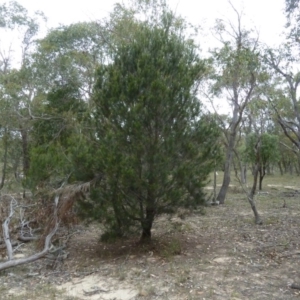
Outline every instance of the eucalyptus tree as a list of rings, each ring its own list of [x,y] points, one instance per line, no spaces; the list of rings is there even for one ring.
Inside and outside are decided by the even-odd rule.
[[[281,175],[287,174],[291,174],[292,175],[295,171],[297,175],[300,175],[300,155],[299,150],[284,134],[281,129],[281,131],[278,135],[279,139],[279,157],[278,164],[279,170]],[[297,160],[297,164],[295,163]]]
[[[299,26],[300,22],[299,5],[299,0],[286,0],[287,26],[289,31],[286,37],[286,41],[282,46],[277,49],[266,49],[265,59],[273,76],[273,82],[272,87],[269,92],[269,100],[272,105],[278,122],[287,138],[293,143],[299,154],[300,148],[300,117],[299,94],[300,72],[299,68],[300,38]]]
[[[247,136],[246,141],[245,154],[244,156],[248,162],[252,163],[253,165],[258,164],[259,182],[259,190],[262,190],[262,183],[265,176],[267,167],[272,163],[275,163],[279,161],[279,140],[277,135],[270,134],[265,132],[265,133],[256,132],[251,134]]]
[[[197,94],[198,85],[206,74],[207,70],[205,61],[199,58],[197,45],[190,39],[186,39],[183,23],[163,4],[153,19],[140,20],[136,18],[130,37],[130,43],[121,40],[111,54],[111,61],[108,65],[100,67],[98,71],[94,97],[99,153],[98,159],[102,166],[101,171],[105,176],[106,188],[99,190],[91,207],[95,215],[102,214],[106,204],[114,210],[106,209],[105,216],[108,220],[112,218],[108,212],[114,211],[114,226],[124,226],[125,220],[139,223],[142,231],[141,240],[150,240],[153,220],[160,213],[181,206],[194,206],[203,202],[205,198],[202,189],[209,173],[214,167],[215,161],[213,153],[217,152],[216,141],[219,134],[214,121],[203,113]]]
[[[285,9],[287,20],[287,22],[286,26],[289,31],[289,38],[295,42],[299,45],[300,39],[299,41],[300,30],[299,32],[300,12],[300,1],[298,0],[285,0],[286,5]]]
[[[213,60],[215,72],[212,77],[211,93],[213,97],[223,98],[229,106],[231,110],[231,117],[228,125],[224,124],[224,131],[226,147],[226,151],[223,182],[217,198],[221,205],[225,202],[226,195],[230,181],[230,171],[236,145],[238,131],[242,120],[245,109],[252,98],[261,75],[261,68],[259,51],[257,39],[251,38],[251,32],[244,29],[241,23],[241,15],[233,8],[236,13],[238,22],[236,27],[231,23],[227,26],[222,20],[218,20],[215,28],[223,47],[213,50]]]
[[[288,138],[298,149],[300,152],[300,116],[299,95],[300,73],[297,66],[299,62],[298,56],[291,50],[295,48],[288,44],[277,50],[268,49],[265,57],[266,61],[270,68],[273,76],[275,78],[273,87],[268,94],[268,99],[274,110],[276,118],[284,133]]]
[[[98,22],[87,22],[77,23],[52,29],[46,36],[37,42],[37,49],[32,56],[32,67],[34,71],[36,79],[36,86],[45,94],[54,88],[67,85],[77,87],[81,94],[82,99],[89,101],[94,83],[94,77],[96,68],[104,62],[105,58],[104,51],[105,47],[104,34],[104,30]]]
[[[37,184],[49,184],[52,186],[64,179],[68,183],[78,180],[88,181],[97,175],[94,167],[98,165],[92,157],[96,157],[94,146],[96,137],[95,130],[95,120],[93,116],[94,106],[92,96],[97,68],[108,63],[110,59],[110,55],[120,43],[128,43],[128,36],[135,32],[132,20],[133,16],[130,10],[124,8],[120,5],[116,5],[115,9],[108,19],[81,23],[77,23],[66,26],[60,26],[49,31],[45,37],[37,41],[36,51],[31,55],[31,68],[34,79],[36,93],[29,111],[33,124],[33,129],[31,133],[32,143],[31,153],[32,163],[28,184],[33,187]],[[63,137],[67,134],[67,141]],[[39,168],[42,164],[46,168]]]
[[[15,1],[5,3],[0,6],[0,20],[1,39],[0,60],[0,81],[1,131],[4,155],[2,185],[9,166],[16,173],[19,166],[20,157],[22,161],[22,173],[27,174],[29,167],[28,132],[30,124],[26,108],[32,99],[32,94],[34,89],[30,80],[30,73],[28,67],[30,53],[33,51],[35,37],[39,30],[41,21],[45,19],[42,13],[37,12],[32,15],[28,14],[27,10]]]
[[[32,102],[33,107],[30,111],[33,125],[31,133],[32,141],[31,155],[32,165],[30,171],[30,177],[27,182],[32,187],[43,184],[55,187],[63,182],[68,183],[78,180],[88,181],[94,178],[93,165],[91,157],[94,150],[95,130],[94,121],[92,117],[93,105],[91,97],[95,79],[96,69],[106,62],[107,32],[99,22],[94,21],[73,24],[52,29],[45,37],[37,41],[36,51],[31,55],[31,68],[35,83],[36,95]],[[42,164],[45,168],[39,168]]]

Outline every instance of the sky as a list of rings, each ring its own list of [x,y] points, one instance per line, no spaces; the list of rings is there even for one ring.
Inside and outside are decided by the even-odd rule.
[[[235,9],[242,15],[242,26],[248,29],[254,29],[259,35],[259,41],[271,47],[279,46],[284,41],[284,34],[282,34],[286,20],[284,13],[285,0],[230,0]],[[53,0],[49,1],[43,0],[16,0],[30,12],[38,10],[43,11],[47,18],[47,28],[49,29],[63,24],[66,25],[73,23],[85,21],[99,20],[108,16],[117,0],[77,0],[73,1],[61,0]],[[229,0],[167,0],[168,4],[179,15],[183,16],[191,23],[195,25],[200,25],[203,30],[200,33],[199,42],[204,55],[208,54],[208,50],[219,45],[216,39],[212,33],[212,29],[216,19],[222,19],[226,22],[237,23],[237,18],[232,8],[229,4]],[[225,113],[229,113],[229,107],[224,106],[224,99],[220,99],[215,104],[218,110],[221,109]],[[0,48],[1,52],[3,44],[0,39]],[[7,1],[0,0],[0,4]],[[19,51],[14,49],[16,55]]]
[[[55,27],[61,24],[68,24],[83,21],[97,20],[107,16],[117,1],[113,0],[77,0],[73,1],[59,0],[44,1],[32,0],[17,0],[19,3],[30,11],[39,10],[43,11],[48,19],[48,28]],[[284,0],[230,0],[237,10],[243,14],[242,22],[248,28],[253,28],[259,32],[260,40],[271,46],[278,45],[282,39],[280,35],[284,27],[285,22],[284,9]],[[214,24],[215,20],[218,18],[235,22],[236,18],[227,0],[169,0],[168,3],[177,13],[187,18],[191,23],[199,25],[204,28],[203,44],[214,44],[210,29]],[[5,1],[0,0],[0,3]]]

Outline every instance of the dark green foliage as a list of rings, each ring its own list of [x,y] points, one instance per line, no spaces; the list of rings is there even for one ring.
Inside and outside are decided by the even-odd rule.
[[[37,94],[33,100],[34,109],[30,133],[31,145],[31,163],[27,178],[27,185],[33,188],[39,185],[55,188],[61,187],[64,183],[93,182],[89,197],[80,199],[79,213],[84,218],[103,222],[110,231],[103,239],[123,235],[132,229],[142,229],[142,238],[150,238],[152,224],[157,214],[174,211],[179,207],[195,208],[206,200],[203,188],[210,173],[219,159],[217,143],[219,136],[218,126],[212,116],[204,114],[197,96],[198,86],[208,72],[207,62],[198,57],[199,50],[192,40],[185,37],[186,25],[182,19],[174,17],[162,0],[162,4],[154,8],[150,18],[144,22],[136,20],[134,13],[129,11],[120,17],[113,15],[111,27],[118,30],[106,30],[103,37],[96,23],[81,23],[52,30],[45,39],[38,41],[36,53],[31,56]],[[102,38],[108,41],[107,46],[102,46]]]
[[[112,63],[98,70],[94,96],[94,101],[96,106],[95,119],[97,123],[97,133],[99,148],[99,159],[101,160],[105,177],[102,189],[94,200],[93,209],[98,206],[107,207],[114,217],[113,226],[117,226],[121,234],[133,221],[138,221],[143,231],[142,238],[150,238],[152,224],[156,215],[170,208],[181,206],[196,206],[204,202],[203,187],[215,161],[216,143],[219,133],[214,121],[202,113],[200,103],[196,96],[197,85],[206,71],[205,62],[199,59],[196,46],[191,42],[184,39],[180,31],[173,27],[172,15],[165,15],[168,20],[162,27],[151,26],[140,23],[130,44],[120,44],[112,58]],[[105,213],[105,218],[109,221],[110,216]]]
[[[79,124],[83,120],[86,108],[84,103],[80,100],[79,95],[77,90],[68,86],[63,86],[54,90],[48,94],[46,102],[41,113],[42,117],[34,120],[33,127],[31,133],[33,140],[31,151],[31,166],[28,178],[27,180],[31,187],[46,181],[62,182],[67,177],[77,179],[77,175],[85,180],[94,176],[85,172],[77,170],[83,167],[81,163],[86,164],[90,153],[93,147],[88,147],[85,137],[81,133],[82,129],[79,128]]]
[[[54,90],[47,95],[46,102],[43,108],[43,117],[35,120],[33,134],[35,143],[38,145],[46,145],[57,140],[61,142],[66,142],[72,131],[70,119],[75,113],[77,120],[84,111],[84,105],[80,99],[79,95],[77,90],[69,86],[63,87],[59,87]]]

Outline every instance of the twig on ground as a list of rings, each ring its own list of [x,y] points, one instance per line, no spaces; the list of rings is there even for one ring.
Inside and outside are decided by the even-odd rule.
[[[84,294],[87,296],[91,296],[99,293],[102,292],[106,293],[110,291],[108,290],[106,290],[98,288],[93,291],[87,291],[83,290]]]
[[[300,290],[300,284],[294,284],[294,283],[290,285],[290,288],[295,289],[296,289]]]

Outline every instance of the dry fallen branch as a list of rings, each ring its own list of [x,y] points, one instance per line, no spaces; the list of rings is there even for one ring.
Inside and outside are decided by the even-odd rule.
[[[95,183],[94,182],[90,182],[74,184],[67,185],[56,190],[54,194],[59,195],[60,200],[57,209],[57,216],[60,222],[69,224],[67,219],[66,221],[66,217],[72,209],[75,202],[79,199],[85,196],[90,190],[91,186]],[[47,219],[45,229],[43,234],[38,243],[38,247],[41,248],[43,244],[45,237],[54,225],[54,221],[51,215],[51,217]]]
[[[9,228],[10,221],[14,213],[14,210],[17,205],[17,202],[14,197],[11,196],[10,209],[9,215],[5,220],[2,225],[3,231],[3,236],[7,251],[8,260],[12,260],[13,258],[13,250],[10,237]]]
[[[101,289],[97,287],[94,291],[87,291],[83,290],[84,294],[85,295],[90,297],[90,296],[101,293],[107,293],[110,291],[108,290]]]
[[[14,201],[11,202],[11,208],[9,217],[7,218],[3,224],[3,228],[5,231],[5,238],[6,238],[5,242],[7,247],[8,255],[8,261],[3,263],[0,263],[0,271],[3,270],[19,265],[30,263],[39,259],[43,257],[49,252],[51,245],[51,240],[54,235],[59,227],[59,223],[57,211],[59,196],[55,196],[54,214],[53,218],[54,222],[54,225],[52,229],[45,239],[44,246],[43,250],[37,253],[25,258],[17,259],[11,259],[12,257],[12,252],[13,254],[11,243],[9,237],[8,227],[9,221],[13,213],[13,207]],[[12,251],[11,253],[10,255],[10,251]]]

